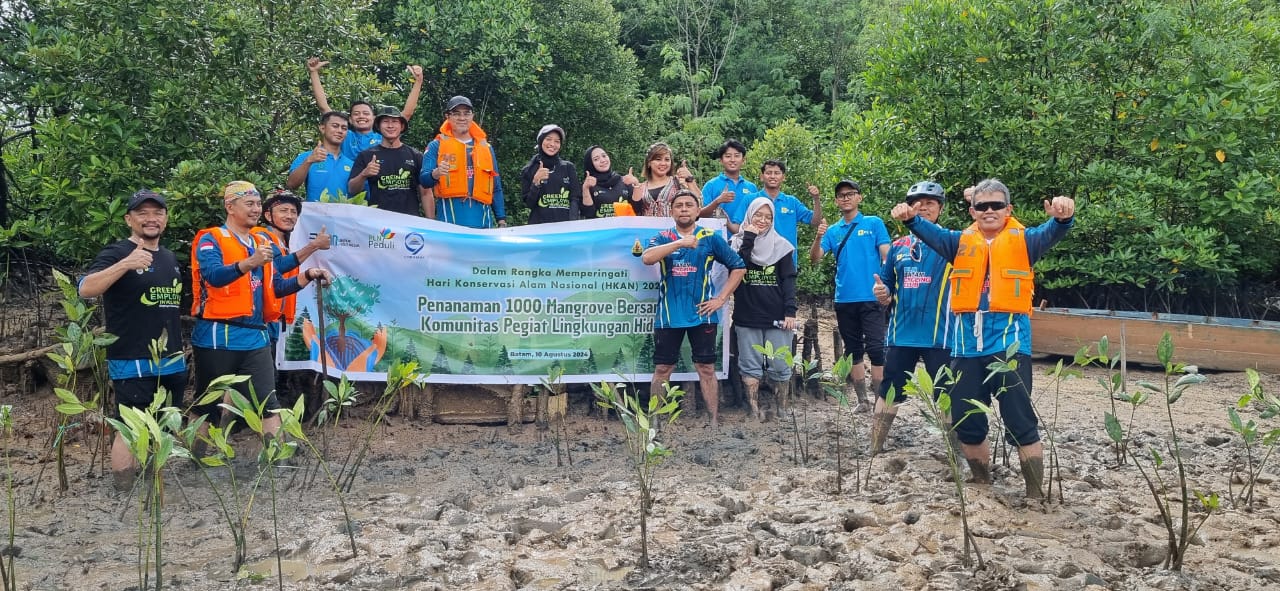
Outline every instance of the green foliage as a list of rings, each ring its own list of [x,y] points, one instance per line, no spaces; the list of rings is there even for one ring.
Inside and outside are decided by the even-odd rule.
[[[6,532],[8,547],[14,547],[17,519],[14,474],[11,450],[14,449],[13,405],[0,405],[0,437],[3,441],[2,451],[5,457],[5,524],[7,528]],[[10,552],[0,558],[0,582],[4,591],[17,591],[15,568],[15,552]]]
[[[169,234],[184,239],[222,216],[217,191],[227,182],[240,177],[270,187],[291,157],[315,140],[315,111],[304,88],[303,58],[323,46],[379,63],[389,56],[375,47],[381,37],[376,28],[355,22],[367,4],[325,0],[304,4],[270,0],[260,2],[197,0],[86,2],[78,0],[25,0],[23,26],[10,28],[0,41],[15,73],[0,94],[1,103],[24,107],[4,112],[3,128],[29,123],[35,130],[35,140],[19,151],[6,151],[5,162],[14,175],[21,215],[0,237],[5,244],[33,244],[47,247],[59,258],[80,262],[95,252],[104,237],[120,234],[124,197],[142,186],[165,189],[169,199]],[[341,31],[332,35],[302,35],[301,31]]]
[[[1275,170],[1280,162],[1272,115],[1280,105],[1275,55],[1280,22],[1274,13],[1241,0],[1220,0],[1191,4],[1154,0],[1120,3],[1014,1],[991,5],[920,0],[902,10],[902,24],[877,30],[866,75],[866,90],[902,118],[892,141],[922,152],[914,160],[953,191],[985,176],[999,176],[1013,189],[1016,211],[1029,223],[1043,222],[1039,199],[1063,193],[1077,197],[1078,227],[1070,241],[1079,247],[1058,249],[1045,256],[1042,285],[1053,294],[1098,307],[1156,307],[1212,313],[1218,303],[1230,305],[1232,314],[1245,315],[1249,308],[1235,302],[1241,293],[1275,280],[1278,238],[1263,229],[1280,196]]]
[[[1249,390],[1239,398],[1235,407],[1228,407],[1227,411],[1231,429],[1240,436],[1245,452],[1244,485],[1238,495],[1234,490],[1229,490],[1229,497],[1235,506],[1246,505],[1253,508],[1254,492],[1258,477],[1280,444],[1280,426],[1272,425],[1270,429],[1263,426],[1253,419],[1243,419],[1239,411],[1257,411],[1260,419],[1265,420],[1272,419],[1280,413],[1280,399],[1264,390],[1261,385],[1261,377],[1255,369],[1247,368],[1246,373]],[[1255,451],[1261,451],[1261,457],[1256,457]],[[1263,450],[1256,450],[1258,445],[1262,446]]]

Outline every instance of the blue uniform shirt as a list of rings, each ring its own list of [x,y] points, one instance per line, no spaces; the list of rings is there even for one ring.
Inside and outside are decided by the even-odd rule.
[[[993,313],[981,311],[954,314],[956,321],[950,348],[954,357],[979,357],[1002,353],[1017,341],[1020,353],[1031,355],[1031,327],[1029,314]],[[906,223],[908,229],[947,261],[954,261],[960,242],[962,231],[945,229],[918,216]],[[1063,238],[1074,224],[1074,219],[1064,223],[1051,218],[1039,226],[1027,229],[1025,238],[1030,263],[1034,264],[1047,250]],[[986,278],[979,303],[979,310],[986,310],[989,304]]]
[[[803,202],[790,194],[780,193],[774,200],[774,218],[773,227],[776,232],[790,242],[796,249],[793,253],[793,262],[798,263],[798,224],[809,224],[815,215]],[[745,220],[746,205],[730,214],[730,221],[735,224],[743,224]],[[766,192],[762,191],[751,195],[750,200],[762,197],[768,197]],[[743,203],[750,203],[745,199]]]
[[[886,341],[887,346],[947,349],[951,317],[949,306],[949,282],[950,264],[916,237],[908,235],[893,241],[888,256],[879,273],[881,279],[888,288],[893,298]]]
[[[353,160],[343,155],[328,154],[325,161],[311,164],[309,168],[305,183],[306,189],[306,201],[314,202],[343,199],[347,198],[347,184],[353,164]],[[312,152],[308,150],[298,155],[292,163],[289,169],[290,174],[300,166]]]
[[[882,266],[878,247],[890,244],[890,238],[883,222],[879,217],[865,215],[859,212],[851,224],[842,218],[823,235],[821,246],[824,253],[832,253],[837,249],[850,231],[854,232],[845,244],[836,261],[836,285],[834,301],[838,303],[874,302],[874,276]]]
[[[684,328],[718,322],[718,312],[707,316],[699,315],[697,305],[716,297],[715,288],[711,280],[712,263],[718,262],[729,269],[745,269],[745,263],[720,235],[711,230],[696,225],[693,234],[699,238],[696,248],[680,248],[658,262],[661,276],[660,295],[655,328]],[[676,229],[672,228],[661,232],[650,239],[649,248],[677,241],[680,237]]]
[[[375,146],[381,144],[383,137],[376,131],[361,132],[349,128],[342,144],[341,152],[341,156],[353,162],[360,152]]]
[[[722,204],[721,208],[729,219],[741,218],[750,202],[759,190],[755,184],[740,176],[736,182],[722,173],[706,183],[702,189],[702,206],[707,206],[718,197],[723,190],[727,188],[735,193],[735,200],[729,203]]]

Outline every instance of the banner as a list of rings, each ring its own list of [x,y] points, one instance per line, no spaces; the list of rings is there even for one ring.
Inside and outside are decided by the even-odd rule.
[[[653,327],[659,294],[658,266],[643,265],[639,255],[653,235],[674,225],[670,218],[622,217],[485,230],[478,230],[357,205],[307,202],[291,238],[290,249],[299,249],[324,226],[331,237],[331,248],[312,255],[302,268],[324,267],[336,275],[333,285],[323,289],[323,323],[313,284],[297,294],[297,318],[279,341],[278,359],[280,368],[321,371],[321,350],[327,357],[330,374],[356,380],[383,381],[392,362],[416,360],[430,383],[536,384],[553,372],[563,370],[562,382],[650,381],[652,375]],[[672,381],[697,380],[686,342]],[[717,375],[725,378],[728,350],[727,305],[721,328]],[[704,227],[721,230],[721,220],[705,220]]]

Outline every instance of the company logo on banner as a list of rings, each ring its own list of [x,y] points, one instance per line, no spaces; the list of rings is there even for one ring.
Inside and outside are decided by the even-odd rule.
[[[303,267],[324,266],[336,275],[333,284],[324,290],[323,327],[311,284],[297,295],[297,319],[280,340],[279,363],[282,369],[321,369],[321,355],[334,375],[345,374],[354,380],[385,380],[387,369],[395,362],[415,361],[434,383],[536,384],[553,371],[562,370],[564,382],[649,381],[653,370],[653,326],[659,298],[658,266],[646,266],[631,250],[672,225],[671,219],[640,217],[611,218],[490,230],[477,230],[357,205],[311,202],[299,220],[292,247],[299,248],[324,225],[334,237],[334,245],[348,246],[339,236],[366,236],[367,242],[315,253]],[[697,380],[686,342],[672,380]],[[724,377],[728,351],[726,318],[722,323],[718,372]],[[720,220],[706,220],[708,229],[721,230]]]

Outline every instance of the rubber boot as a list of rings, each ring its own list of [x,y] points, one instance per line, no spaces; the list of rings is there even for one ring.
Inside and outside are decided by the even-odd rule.
[[[760,383],[758,379],[744,376],[742,380],[750,408],[751,415],[758,420],[763,422],[764,416],[759,407],[759,387]]]
[[[976,484],[992,484],[992,478],[989,464],[981,460],[968,459],[967,462],[969,466],[971,474],[970,482]]]
[[[853,388],[856,395],[857,403],[853,410],[856,412],[866,412],[870,408],[867,395],[866,383],[861,380],[855,380],[853,384]],[[846,389],[846,397],[848,393]]]
[[[777,418],[783,419],[786,411],[788,410],[790,402],[790,395],[791,383],[789,379],[785,381],[769,381],[776,395],[776,404],[775,406]]]
[[[1026,489],[1026,496],[1030,499],[1044,499],[1044,494],[1042,489],[1044,473],[1043,457],[1031,457],[1020,462]]]
[[[881,453],[889,431],[893,422],[896,417],[896,413],[881,412],[873,414],[871,428],[871,439],[872,449],[871,453],[874,455]]]

